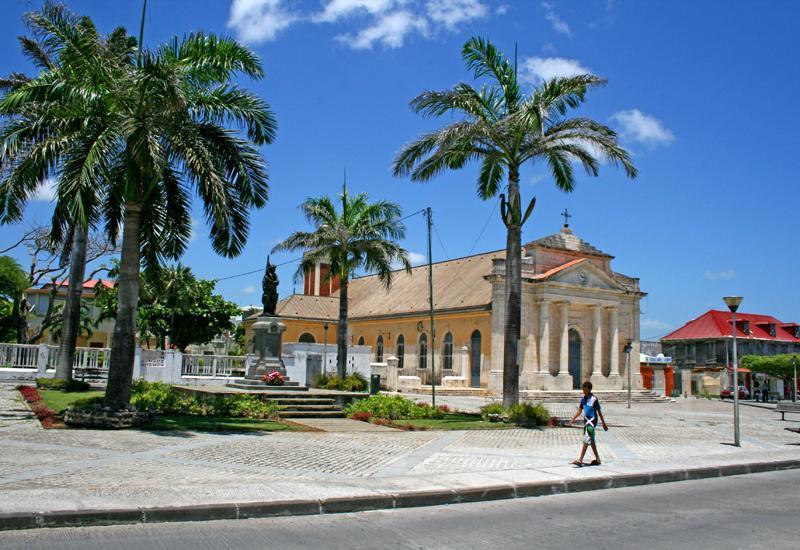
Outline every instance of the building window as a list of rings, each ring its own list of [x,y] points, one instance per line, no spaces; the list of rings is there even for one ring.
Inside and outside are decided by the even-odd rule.
[[[427,335],[424,333],[422,333],[419,338],[418,355],[418,369],[427,369],[427,358],[428,348]]]
[[[362,346],[365,344],[365,340],[363,336],[362,336],[360,337],[359,337],[357,345]]]
[[[383,335],[378,335],[376,343],[376,349],[375,358],[377,363],[383,363],[384,355],[384,348]]]
[[[453,335],[449,332],[444,336],[443,351],[443,369],[453,369]]]
[[[309,333],[303,333],[299,338],[299,342],[302,343],[307,343],[311,344],[315,343],[315,339],[313,335]]]
[[[402,369],[404,365],[404,356],[405,340],[402,334],[397,337],[397,344],[396,355],[398,359],[398,367]]]

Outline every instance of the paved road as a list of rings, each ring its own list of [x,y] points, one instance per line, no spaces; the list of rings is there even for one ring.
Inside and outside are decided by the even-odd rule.
[[[797,494],[800,483],[800,471],[790,471],[508,501],[340,515],[197,523],[178,523],[73,529],[51,529],[0,533],[0,548],[90,549],[95,548],[145,549],[304,548],[517,548],[717,548],[797,548],[800,543],[800,526],[797,522]]]

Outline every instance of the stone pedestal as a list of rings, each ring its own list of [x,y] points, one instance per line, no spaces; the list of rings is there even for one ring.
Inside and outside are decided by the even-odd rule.
[[[259,316],[253,326],[253,351],[255,358],[247,368],[245,378],[252,380],[260,380],[267,373],[275,371],[286,377],[286,370],[281,359],[282,335],[286,330],[286,326],[278,317],[268,316]]]
[[[624,390],[627,383],[619,374],[610,374],[608,377],[600,375],[593,375],[590,380],[593,386],[593,390]]]

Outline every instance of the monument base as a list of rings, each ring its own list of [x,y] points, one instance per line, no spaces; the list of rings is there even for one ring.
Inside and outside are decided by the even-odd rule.
[[[616,374],[607,376],[599,375],[592,375],[591,380],[593,387],[593,391],[600,390],[605,391],[620,390],[624,389],[623,380],[620,375]]]

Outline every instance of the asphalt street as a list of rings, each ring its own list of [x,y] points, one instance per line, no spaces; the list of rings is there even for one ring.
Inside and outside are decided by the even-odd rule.
[[[339,548],[563,548],[798,548],[800,544],[800,525],[797,520],[800,470],[779,472],[505,501],[339,515],[290,517],[254,520],[51,529],[0,533],[0,549],[82,549],[105,548],[130,549],[158,549]]]

